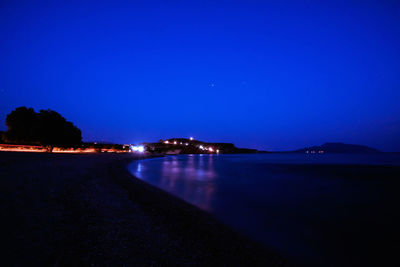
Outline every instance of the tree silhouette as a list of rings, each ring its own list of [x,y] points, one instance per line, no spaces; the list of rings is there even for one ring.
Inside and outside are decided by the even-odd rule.
[[[6,124],[8,128],[4,135],[6,141],[8,142],[26,144],[38,144],[46,147],[51,152],[55,146],[64,148],[69,147],[75,147],[81,144],[82,139],[80,130],[70,122],[69,122],[58,113],[49,109],[47,110],[41,110],[38,114],[31,108],[19,107],[6,116]]]
[[[4,137],[7,142],[27,144],[38,144],[37,128],[38,120],[36,112],[31,108],[19,107],[6,116],[6,124],[8,128],[4,135]]]

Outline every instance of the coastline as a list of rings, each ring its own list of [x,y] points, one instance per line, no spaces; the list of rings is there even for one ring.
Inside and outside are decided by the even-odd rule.
[[[289,265],[284,259],[261,245],[240,235],[205,212],[171,195],[136,178],[127,171],[127,164],[140,158],[127,154],[49,154],[0,152],[1,195],[0,202],[3,237],[4,261],[7,265],[54,266],[81,265],[145,266],[154,265],[220,265],[241,266],[250,264],[256,266],[284,266]]]
[[[272,161],[273,157],[252,156],[252,161],[246,154],[220,157],[174,157],[152,160],[145,160],[141,163],[133,163],[129,170],[145,181],[177,196],[197,206],[209,211],[222,221],[250,237],[260,241],[267,246],[272,245],[286,257],[303,266],[376,266],[383,264],[390,266],[397,261],[396,250],[398,243],[394,237],[399,235],[398,225],[400,221],[396,212],[399,201],[397,190],[399,184],[400,170],[399,162],[387,157],[381,159],[385,164],[397,162],[397,165],[381,165],[376,161],[365,161],[358,165],[355,155],[349,155],[351,160],[334,163],[325,162],[317,164],[290,161],[290,156],[286,162]],[[207,195],[209,187],[213,189],[216,194]],[[336,158],[329,155],[323,156],[331,160]],[[345,159],[347,155],[338,155]],[[234,165],[240,160],[241,164]]]

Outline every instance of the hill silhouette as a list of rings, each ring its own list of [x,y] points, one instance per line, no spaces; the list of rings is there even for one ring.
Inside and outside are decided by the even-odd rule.
[[[303,148],[295,151],[296,152],[300,152],[304,153],[311,152],[313,151],[318,153],[318,152],[322,151],[324,153],[378,153],[382,151],[366,146],[362,145],[348,144],[337,142],[335,143],[325,143],[319,146],[315,146]]]

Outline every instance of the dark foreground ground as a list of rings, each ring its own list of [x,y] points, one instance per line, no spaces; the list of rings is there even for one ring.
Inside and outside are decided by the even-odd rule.
[[[209,266],[282,266],[288,265],[282,258],[263,247],[239,235],[207,214],[180,200],[131,176],[124,167],[135,158],[130,154],[96,154],[86,155],[0,152],[0,190],[1,252],[0,265],[5,266],[152,266],[168,265],[179,266],[186,265]]]

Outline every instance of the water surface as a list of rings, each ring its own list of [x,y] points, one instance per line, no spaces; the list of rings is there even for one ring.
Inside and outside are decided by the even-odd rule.
[[[398,226],[400,222],[398,214],[399,194],[400,154],[377,154],[355,155],[328,154],[318,155],[294,154],[257,154],[255,155],[184,155],[138,161],[130,164],[130,171],[137,177],[213,214],[220,220],[252,238],[261,242],[289,258],[306,265],[347,266],[374,265],[376,261],[386,260],[390,263],[400,240]]]

